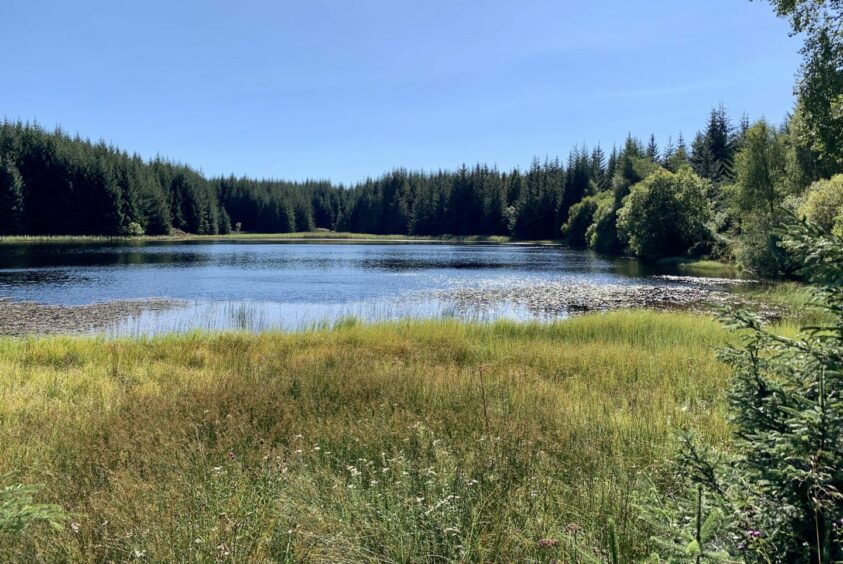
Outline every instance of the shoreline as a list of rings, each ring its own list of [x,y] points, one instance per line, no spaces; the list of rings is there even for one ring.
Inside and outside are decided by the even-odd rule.
[[[107,326],[133,315],[146,311],[159,311],[179,307],[180,301],[163,298],[150,298],[135,300],[118,300],[80,305],[64,305],[50,304],[28,301],[18,301],[7,298],[0,298],[0,337],[11,337],[61,335],[84,335],[99,330],[104,330]]]
[[[499,286],[495,284],[430,291],[429,297],[444,302],[461,311],[492,310],[503,305],[521,308],[533,314],[533,319],[509,320],[518,323],[550,323],[586,314],[625,310],[685,312],[710,317],[719,307],[744,308],[756,311],[765,321],[779,321],[787,317],[787,311],[750,293],[737,291],[737,287],[746,286],[747,282],[722,279],[692,281],[686,286],[660,285],[656,276],[650,283],[624,285],[576,284],[553,282],[524,285]],[[168,298],[153,297],[143,299],[117,300],[81,305],[62,305],[0,298],[0,337],[36,337],[52,335],[105,335],[108,328],[140,313],[187,308],[185,315],[190,315],[191,302]],[[215,328],[195,329],[203,332],[220,333],[245,330],[224,324]],[[258,334],[266,332],[299,332],[280,327],[264,330],[245,329],[249,333]],[[155,335],[177,334],[192,331],[188,325],[185,331],[152,330]],[[407,315],[403,319],[426,321],[446,318]],[[375,325],[392,319],[358,319],[363,325]],[[326,317],[326,328],[333,324]],[[468,318],[459,322],[472,323]],[[334,319],[340,324],[345,319]]]

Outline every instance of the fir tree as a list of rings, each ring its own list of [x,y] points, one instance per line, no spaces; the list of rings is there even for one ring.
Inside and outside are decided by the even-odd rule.
[[[8,159],[1,159],[0,164],[0,235],[13,235],[25,232],[24,197],[24,187],[22,177],[14,164]]]

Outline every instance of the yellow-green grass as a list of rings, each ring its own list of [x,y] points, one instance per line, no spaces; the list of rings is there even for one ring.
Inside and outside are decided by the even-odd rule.
[[[690,275],[696,276],[723,277],[736,277],[740,274],[739,270],[735,264],[717,260],[703,259],[690,259],[683,257],[671,257],[659,260],[655,263],[659,266],[673,267]]]
[[[432,236],[384,235],[318,230],[310,232],[280,233],[235,233],[224,235],[198,235],[183,233],[171,235],[125,237],[121,236],[106,236],[84,235],[74,236],[54,235],[38,235],[4,236],[0,237],[0,244],[71,244],[123,242],[143,243],[161,241],[276,241],[316,241],[325,240],[329,241],[378,242],[444,242],[467,243],[508,243],[513,241],[509,236],[456,236],[450,235]],[[556,244],[559,242],[547,241],[536,241],[530,243],[543,244]]]
[[[827,310],[812,303],[812,289],[810,285],[794,282],[779,282],[775,283],[760,283],[737,286],[733,291],[737,293],[739,297],[745,297],[765,307],[771,308],[790,323],[801,326],[814,326],[823,325],[833,322],[834,316]]]
[[[412,321],[365,326],[350,320],[333,329],[299,333],[191,335],[129,340],[59,337],[0,340],[0,476],[5,483],[43,484],[39,501],[58,503],[74,514],[73,524],[60,531],[35,526],[16,539],[0,538],[0,561],[122,561],[139,555],[155,561],[512,561],[584,558],[606,549],[609,519],[614,520],[623,560],[646,555],[653,546],[635,503],[649,488],[670,489],[676,432],[695,429],[708,443],[724,445],[729,435],[724,402],[730,370],[715,359],[715,348],[734,337],[710,318],[688,314],[628,311],[585,316],[552,324],[463,324],[445,321]],[[539,539],[558,539],[558,545],[542,548]]]

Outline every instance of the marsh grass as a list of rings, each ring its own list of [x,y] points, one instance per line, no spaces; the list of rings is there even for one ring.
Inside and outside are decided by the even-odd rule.
[[[414,321],[365,325],[348,318],[329,330],[258,334],[203,334],[118,340],[62,337],[0,340],[0,476],[13,483],[44,484],[37,501],[58,504],[75,516],[72,525],[58,532],[48,527],[32,527],[13,539],[0,539],[1,561],[122,561],[140,556],[156,561],[484,561],[602,559],[615,542],[623,562],[650,552],[649,531],[635,508],[640,492],[670,489],[676,430],[693,428],[709,443],[722,445],[728,436],[724,397],[729,371],[715,360],[713,349],[730,337],[714,320],[688,314],[629,311],[586,316],[550,324],[463,324],[445,321]]]

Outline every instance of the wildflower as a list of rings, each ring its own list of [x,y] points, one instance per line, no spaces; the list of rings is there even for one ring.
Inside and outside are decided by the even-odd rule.
[[[132,557],[136,559],[141,559],[146,557],[147,551],[145,550],[135,549],[132,553]]]
[[[542,549],[555,547],[559,544],[559,540],[548,538],[544,538],[537,541],[537,547]]]
[[[78,522],[74,521],[70,523],[70,527],[73,533],[79,533],[79,532],[81,528]]]
[[[229,451],[228,454],[229,459],[235,459],[235,453],[231,451]]]
[[[580,526],[574,523],[569,523],[565,528],[565,532],[572,535],[577,535],[582,529]]]
[[[313,447],[313,451],[317,451],[317,452],[321,450],[321,449],[322,448],[317,445]]]

